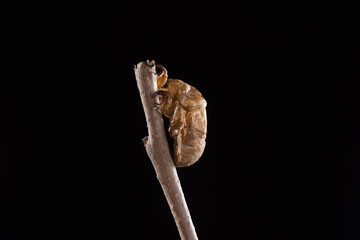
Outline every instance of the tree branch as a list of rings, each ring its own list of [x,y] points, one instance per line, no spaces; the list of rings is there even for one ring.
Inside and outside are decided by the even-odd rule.
[[[135,69],[135,74],[147,122],[149,136],[143,139],[147,153],[152,162],[158,178],[174,217],[176,224],[182,240],[198,240],[185,199],[173,160],[171,156],[164,128],[163,120],[160,111],[154,109],[154,99],[152,99],[152,93],[157,90],[155,68],[155,62],[147,60],[148,61],[138,63]]]

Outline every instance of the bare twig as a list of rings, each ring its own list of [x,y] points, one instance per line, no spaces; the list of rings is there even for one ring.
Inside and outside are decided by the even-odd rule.
[[[198,239],[191,218],[185,199],[173,160],[171,156],[164,128],[162,116],[158,110],[154,110],[154,99],[151,97],[157,86],[156,83],[157,77],[155,73],[155,62],[146,61],[138,63],[135,69],[136,78],[147,122],[149,136],[143,139],[146,149],[148,155],[151,160],[156,172],[157,176],[165,195],[173,215],[182,240],[193,240]]]

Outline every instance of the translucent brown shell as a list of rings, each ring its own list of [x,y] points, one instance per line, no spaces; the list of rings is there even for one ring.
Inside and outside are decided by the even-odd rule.
[[[174,139],[173,154],[174,163],[178,167],[188,166],[194,164],[202,156],[205,146],[205,142],[207,130],[207,119],[206,110],[207,102],[196,88],[180,80],[174,79],[167,79],[167,72],[165,68],[160,65],[157,66],[162,69],[162,73],[158,75],[158,90],[153,95],[162,95],[162,97],[158,107],[162,114],[169,118],[170,122],[169,132],[171,137]],[[167,88],[160,88],[166,84],[167,82]]]

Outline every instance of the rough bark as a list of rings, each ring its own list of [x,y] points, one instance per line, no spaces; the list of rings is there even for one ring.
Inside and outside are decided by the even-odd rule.
[[[157,81],[155,62],[139,62],[135,68],[135,74],[146,118],[149,136],[143,139],[147,153],[153,165],[162,188],[173,215],[182,240],[193,240],[198,239],[196,233],[185,199],[173,160],[171,156],[170,151],[165,132],[162,115],[159,110],[155,110],[155,99],[152,98],[152,93],[157,90],[156,79]]]

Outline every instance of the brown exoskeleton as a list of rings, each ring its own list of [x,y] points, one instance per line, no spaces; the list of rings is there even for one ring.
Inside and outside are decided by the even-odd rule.
[[[160,95],[162,96],[158,105],[158,108],[164,116],[170,119],[170,125],[169,130],[170,136],[174,139],[173,158],[176,167],[182,167],[194,164],[201,156],[204,150],[207,130],[207,120],[206,109],[207,103],[199,91],[192,86],[178,79],[168,79],[167,69],[160,65],[156,66],[162,70],[161,74],[157,73],[157,84],[158,90],[153,93],[153,97]],[[162,87],[167,84],[166,88]]]

